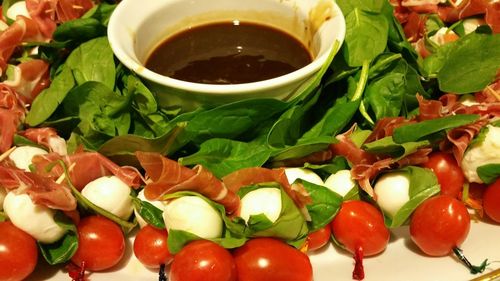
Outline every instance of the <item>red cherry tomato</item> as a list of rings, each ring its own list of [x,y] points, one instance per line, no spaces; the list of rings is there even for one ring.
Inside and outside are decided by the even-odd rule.
[[[314,251],[319,249],[323,247],[328,244],[329,240],[330,240],[331,230],[329,225],[326,226],[313,232],[308,235],[307,242],[307,247],[308,251]]]
[[[436,174],[438,181],[440,185],[442,195],[447,195],[458,199],[459,194],[463,189],[465,178],[462,170],[455,159],[451,154],[440,152],[435,152],[429,155],[429,159],[423,166],[432,170]]]
[[[500,223],[500,179],[497,179],[493,184],[489,185],[483,195],[483,207],[485,212],[489,218],[498,223]]]
[[[173,257],[170,253],[168,249],[167,240],[168,235],[166,229],[158,229],[149,225],[147,225],[138,232],[135,238],[133,247],[134,253],[137,258],[144,266],[154,268],[159,268],[161,264],[168,264],[172,261]]]
[[[244,245],[234,251],[234,256],[236,264],[238,277],[238,281],[311,281],[313,277],[312,270],[312,266],[307,255],[281,241],[270,238],[257,238],[249,241]]]
[[[386,247],[389,241],[390,233],[385,225],[383,216],[379,210],[372,205],[366,202],[357,200],[343,202],[339,211],[331,223],[332,232],[336,240],[340,242],[349,251],[354,254],[355,264],[352,276],[353,279],[360,280],[364,279],[363,261],[363,257],[375,255],[383,251]]]
[[[0,280],[5,281],[23,280],[33,272],[37,263],[38,255],[37,245],[35,239],[28,234],[14,226],[11,222],[0,222]]]
[[[470,226],[470,217],[467,209],[462,202],[452,197],[443,195],[439,195],[431,198],[423,202],[414,212],[411,218],[410,227],[410,235],[415,244],[425,253],[431,256],[443,256],[447,255],[456,247],[460,246],[466,238],[468,234]]]
[[[170,269],[169,280],[172,281],[237,281],[236,267],[233,258],[228,251],[215,243],[207,240],[197,240],[186,245],[180,252],[175,255]]]
[[[123,233],[120,227],[112,221],[101,216],[88,216],[90,217],[83,218],[77,226],[79,246],[76,252],[72,258],[73,263],[80,265],[85,261],[85,269],[92,271],[101,271],[112,267],[118,263],[123,257],[125,249],[125,241]]]

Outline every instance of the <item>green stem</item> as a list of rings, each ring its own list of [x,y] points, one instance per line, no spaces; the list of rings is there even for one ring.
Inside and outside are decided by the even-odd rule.
[[[369,70],[368,77],[371,78],[374,74],[377,71],[383,66],[387,65],[403,57],[402,56],[401,54],[394,54],[376,62]]]
[[[359,81],[355,92],[351,99],[351,101],[355,101],[361,98],[365,88],[368,78],[369,69],[370,61],[366,60],[365,60],[362,65]]]

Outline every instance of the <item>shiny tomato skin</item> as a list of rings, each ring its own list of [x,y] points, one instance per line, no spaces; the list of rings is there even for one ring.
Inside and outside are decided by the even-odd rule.
[[[169,253],[167,241],[168,235],[166,229],[159,229],[149,225],[148,225],[139,230],[134,240],[133,248],[136,258],[145,266],[151,268],[159,268],[161,264],[169,264],[173,259],[173,255]]]
[[[289,245],[279,240],[268,238],[257,238],[249,241],[241,247],[235,250],[233,254],[235,259],[239,281],[309,281],[313,280],[312,266],[307,255]]]
[[[386,247],[389,241],[390,233],[384,223],[384,219],[382,213],[372,205],[366,202],[357,200],[343,202],[339,211],[331,223],[332,233],[337,241],[344,245],[348,252],[355,253],[360,246],[362,248],[364,256],[371,256],[381,253]]]
[[[435,152],[429,155],[429,159],[423,166],[432,170],[436,174],[438,181],[440,185],[442,195],[447,195],[458,199],[460,193],[463,189],[463,186],[465,181],[465,177],[461,168],[455,159],[452,155],[448,153],[439,152]]]
[[[34,271],[38,258],[38,250],[36,240],[28,234],[14,226],[11,222],[0,222],[0,280],[5,281],[13,281],[22,280],[29,276]]]
[[[175,255],[170,268],[169,281],[237,281],[236,266],[233,257],[227,250],[213,242],[206,240],[198,240],[190,243],[183,248],[180,252]]]
[[[497,179],[495,182],[487,187],[483,195],[483,205],[484,211],[489,218],[498,223],[500,223],[500,179]]]
[[[314,251],[320,249],[326,245],[327,245],[330,239],[331,234],[331,230],[329,225],[326,226],[313,232],[308,235],[307,242],[307,247],[308,251]]]
[[[100,271],[111,268],[121,260],[125,251],[125,241],[123,233],[120,227],[110,220],[101,216],[90,216],[82,219],[77,226],[79,246],[76,252],[72,258],[72,262],[79,266],[85,261],[85,268],[90,271]]]
[[[470,217],[467,209],[462,202],[452,197],[444,195],[438,195],[438,196],[430,198],[425,201],[416,209],[412,215],[410,223],[410,232],[411,238],[418,247],[426,254],[432,256],[445,256],[452,252],[454,247],[459,247],[467,237],[470,227]]]

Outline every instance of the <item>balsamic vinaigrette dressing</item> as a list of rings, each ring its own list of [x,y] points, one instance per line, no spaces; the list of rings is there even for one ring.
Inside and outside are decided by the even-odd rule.
[[[267,26],[253,23],[234,21],[210,24],[194,27],[168,38],[152,51],[145,64],[147,68],[157,73],[177,79],[192,82],[208,84],[234,84],[254,82],[274,78],[294,71],[312,62],[312,56],[306,47],[298,40],[292,36],[280,30]]]

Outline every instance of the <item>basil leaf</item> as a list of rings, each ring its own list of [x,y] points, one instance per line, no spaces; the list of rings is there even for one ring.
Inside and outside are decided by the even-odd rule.
[[[324,164],[318,164],[320,165],[307,163],[304,164],[304,168],[310,169],[315,171],[322,178],[326,178],[332,174],[333,174],[341,170],[350,169],[347,161],[344,157],[340,156],[335,156],[329,163],[327,162]]]
[[[56,212],[54,219],[56,223],[66,231],[66,232],[62,238],[55,242],[50,244],[46,244],[38,242],[38,245],[43,256],[47,262],[51,265],[59,264],[64,263],[70,260],[78,248],[78,239],[76,226],[74,225],[72,221],[61,212]]]
[[[141,200],[137,197],[133,197],[133,203],[135,209],[144,221],[153,226],[160,229],[165,229],[165,224],[163,218],[163,211],[158,208],[152,204],[146,201]]]
[[[401,173],[405,175],[409,178],[409,196],[410,200],[403,205],[392,218],[386,215],[385,218],[385,223],[387,227],[399,227],[405,223],[416,208],[427,199],[439,193],[440,189],[436,176],[431,170],[413,166],[409,166],[398,170],[394,170],[388,173]]]
[[[76,85],[71,71],[69,68],[63,67],[60,73],[57,74],[48,88],[43,90],[34,100],[26,117],[26,122],[31,126],[36,126],[47,120],[56,110],[63,101],[71,89]]]
[[[369,153],[385,155],[386,156],[390,156],[398,160],[417,151],[420,148],[430,146],[431,143],[427,140],[415,142],[396,143],[391,136],[389,136],[363,145],[362,148]]]
[[[389,24],[385,16],[363,11],[356,7],[346,15],[346,30],[345,41],[343,47],[343,54],[349,66],[353,67],[362,65],[366,61],[370,61],[383,52],[387,44]]]
[[[270,149],[265,146],[252,143],[241,142],[227,139],[214,138],[206,141],[201,144],[199,151],[189,156],[178,159],[182,165],[188,165],[201,164],[212,172],[216,177],[220,178],[234,171],[249,167],[255,167],[262,166],[268,159],[271,153]]]
[[[337,213],[343,201],[342,196],[323,186],[318,185],[305,181],[299,180],[295,182],[302,183],[304,187],[307,191],[312,201],[312,203],[305,205],[308,211],[311,218],[311,222],[308,222],[309,230],[311,232],[315,231],[322,228],[331,222]]]
[[[168,234],[167,242],[170,253],[175,254],[181,251],[184,246],[193,241],[198,240],[204,240],[204,239],[196,235],[186,231],[180,230],[171,229]],[[224,248],[229,249],[237,248],[243,245],[247,240],[246,238],[242,238],[234,237],[228,235],[223,238],[207,239],[219,245]]]
[[[496,180],[500,175],[500,163],[497,163],[493,164],[488,164],[478,167],[476,171],[478,175],[483,182],[487,184],[490,184],[496,181]]]
[[[399,144],[410,142],[418,141],[422,139],[435,133],[441,132],[441,131],[458,127],[472,123],[479,119],[479,115],[467,114],[459,114],[430,120],[426,120],[421,122],[410,124],[399,127],[394,130],[393,137],[394,141]]]

